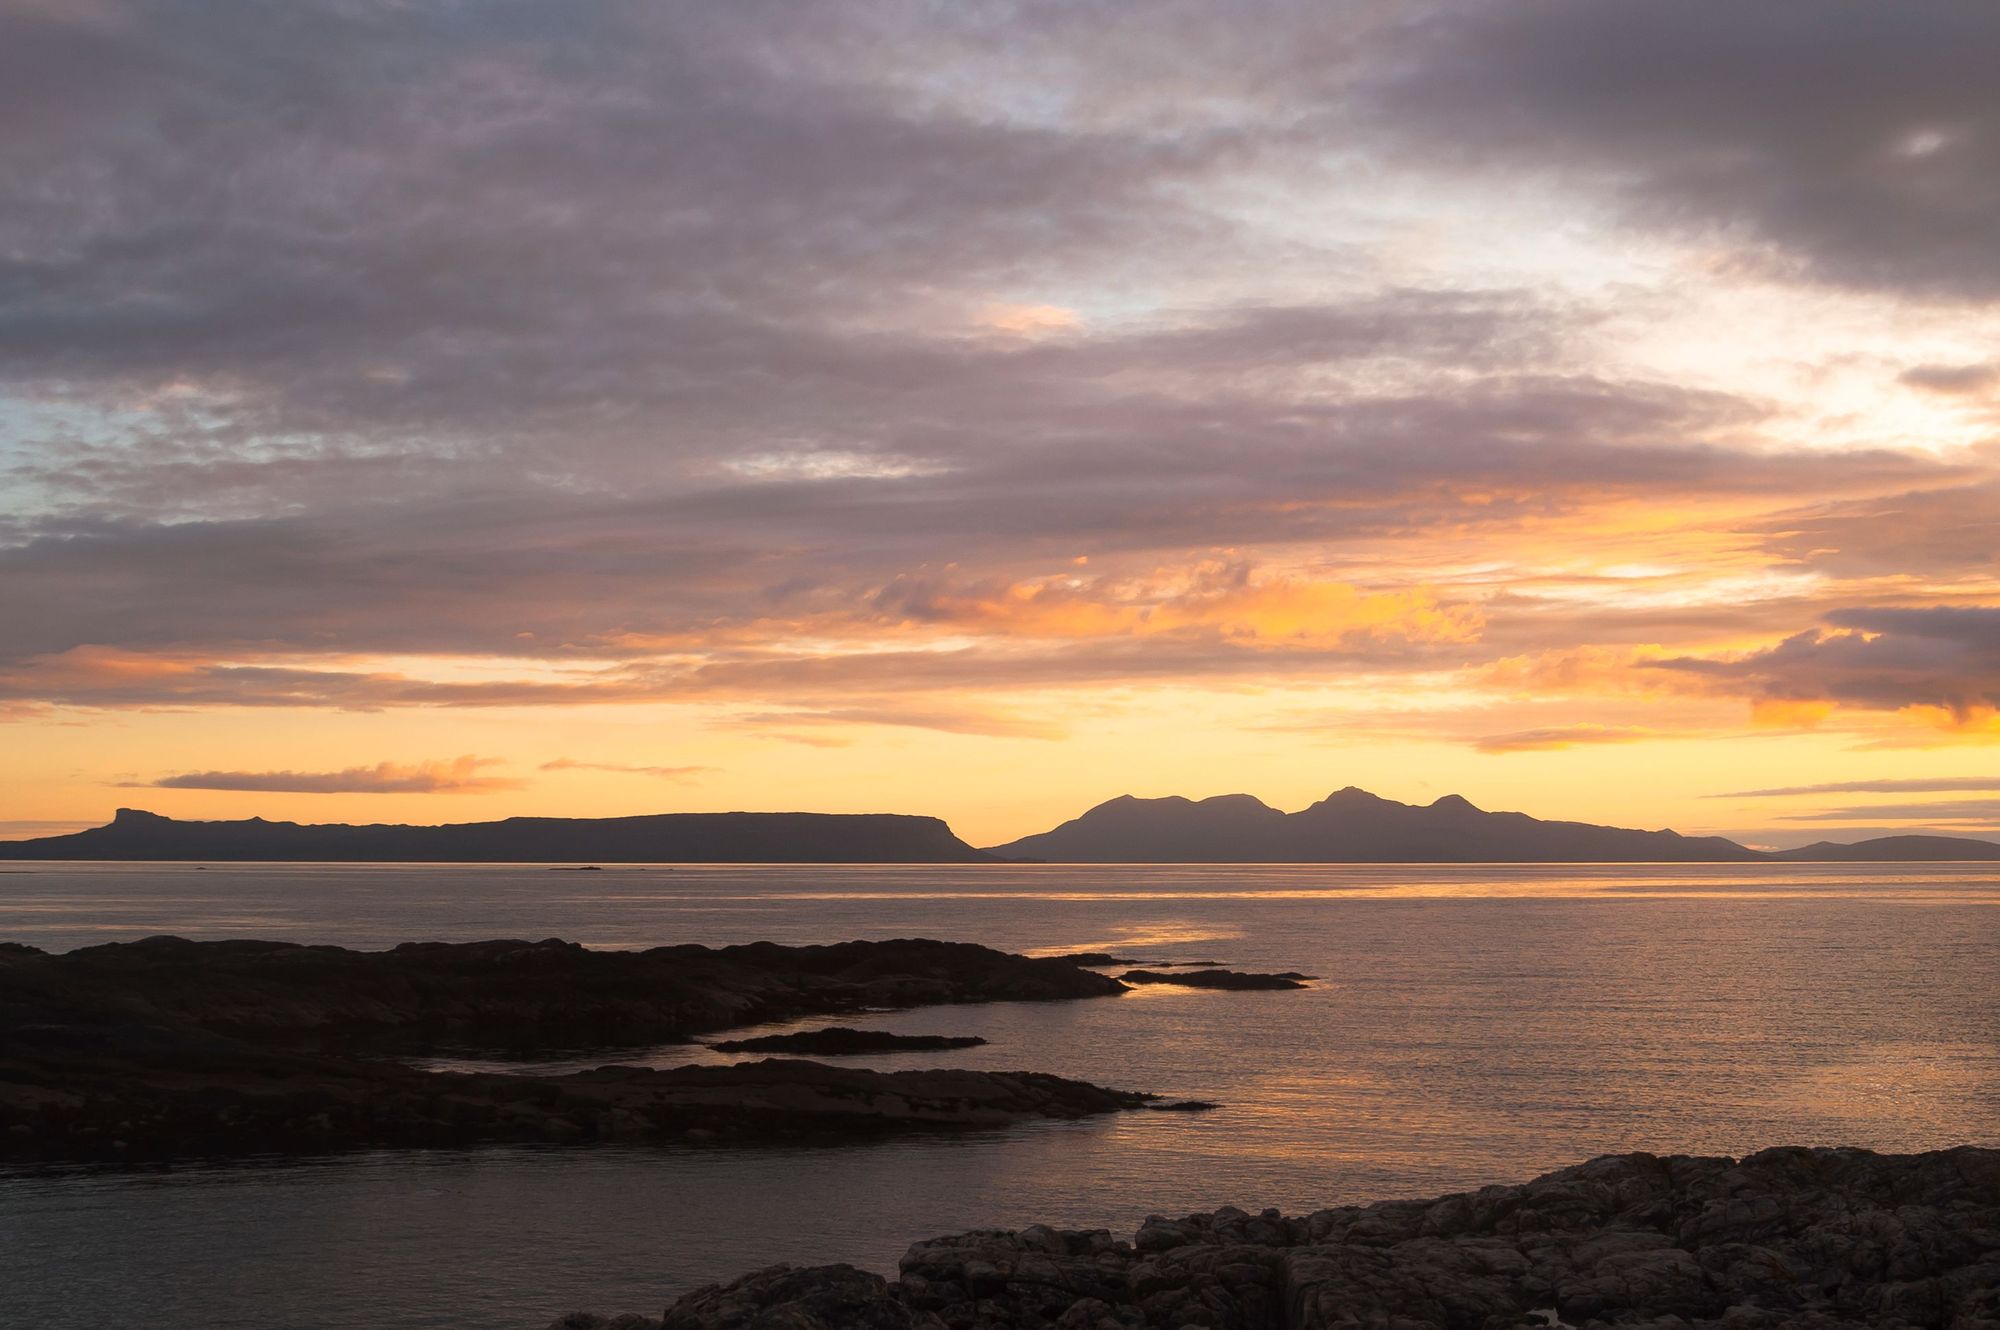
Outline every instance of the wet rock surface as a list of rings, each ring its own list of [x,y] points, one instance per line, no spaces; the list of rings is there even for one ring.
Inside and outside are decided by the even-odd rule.
[[[1031,1117],[1071,1117],[1148,1106],[1153,1098],[1027,1072],[871,1071],[790,1060],[666,1070],[614,1065],[567,1076],[421,1070],[394,1059],[439,1048],[517,1053],[683,1041],[708,1030],[820,1014],[937,1003],[1073,999],[1126,991],[1114,980],[1060,961],[1034,960],[972,945],[917,940],[816,946],[672,947],[637,953],[595,952],[562,941],[406,945],[380,954],[262,942],[199,943],[167,938],[52,955],[17,945],[0,946],[0,1160],[145,1159],[193,1155],[318,1152],[361,1146],[455,1146],[498,1141],[728,1141],[997,1126]]]
[[[989,1041],[977,1036],[904,1035],[888,1032],[837,1026],[798,1032],[710,1042],[709,1047],[721,1052],[756,1052],[795,1053],[816,1056],[862,1055],[888,1052],[949,1050],[983,1046]]]
[[[1880,1155],[1860,1150],[1778,1148],[1738,1160],[1640,1154],[1604,1157],[1518,1186],[1497,1186],[1436,1199],[1324,1210],[1300,1217],[1227,1209],[1180,1219],[1150,1218],[1129,1243],[1105,1232],[1031,1228],[967,1233],[914,1244],[892,1282],[847,1266],[770,1268],[688,1294],[665,1311],[663,1330],[1175,1330],[1190,1326],[1219,1330],[1486,1330],[1547,1325],[1648,1327],[1652,1330],[1850,1330],[1855,1327],[2000,1328],[2000,1151],[1966,1147],[1920,1155]]]

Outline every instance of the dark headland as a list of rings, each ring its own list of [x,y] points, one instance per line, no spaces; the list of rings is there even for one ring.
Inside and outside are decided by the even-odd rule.
[[[1149,1218],[1129,1242],[1102,1230],[980,1230],[913,1244],[893,1281],[847,1266],[771,1267],[687,1294],[662,1317],[567,1315],[549,1330],[1169,1330],[1525,1330],[1529,1327],[1627,1327],[1650,1330],[1859,1330],[1863,1327],[1989,1330],[2000,1325],[2000,1151],[1965,1147],[1920,1155],[1882,1155],[1855,1149],[1773,1148],[1742,1159],[1631,1154],[1600,1158],[1529,1182],[1442,1197],[1328,1209],[1293,1217],[1228,1208],[1178,1219]]]
[[[1426,805],[1404,804],[1349,786],[1298,812],[1286,814],[1248,795],[1112,799],[1053,829],[984,850],[969,845],[935,817],[891,814],[685,813],[606,818],[519,817],[490,822],[431,826],[307,824],[263,820],[184,821],[124,808],[106,825],[66,835],[0,842],[0,860],[257,861],[611,863],[991,863],[1011,860],[1056,863],[1547,863],[2000,860],[2000,842],[1941,836],[1891,836],[1847,844],[1822,842],[1789,851],[1759,851],[1725,838],[1539,819],[1519,812],[1488,812],[1453,794]]]

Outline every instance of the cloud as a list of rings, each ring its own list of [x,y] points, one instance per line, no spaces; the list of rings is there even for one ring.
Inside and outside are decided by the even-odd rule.
[[[1823,616],[1831,628],[1799,632],[1773,647],[1726,657],[1679,657],[1648,662],[1650,668],[1680,673],[1776,705],[1823,703],[1867,710],[1906,710],[1931,719],[1941,726],[1982,732],[1999,729],[1993,721],[2000,708],[2000,606],[1935,606],[1931,607],[1878,607],[1836,610]]]
[[[1874,417],[1828,430],[1817,396],[1773,386],[1817,352],[1734,343],[1694,368],[1675,350],[1687,290],[1747,268],[1893,295],[1988,292],[1993,240],[1988,17],[1920,2],[1896,15],[1783,1],[1733,9],[1542,0],[1502,7],[1267,7],[1257,20],[1176,0],[1130,24],[1059,6],[498,5],[453,9],[311,0],[264,7],[39,2],[0,13],[0,720],[116,709],[693,706],[750,718],[707,721],[790,743],[840,745],[842,725],[1054,738],[1047,688],[1303,686],[1365,672],[1495,692],[1750,695],[1767,717],[1928,695],[1963,732],[1987,697],[1972,647],[1843,624],[1842,611],[1980,599],[1999,543],[1991,456],[1879,445]],[[1867,371],[1899,410],[1966,415],[1982,330],[1901,342]],[[1562,235],[1520,234],[1505,200],[1561,183],[1617,201],[1622,222],[1578,206]],[[1493,746],[1611,742],[1643,726],[1567,724],[1486,736]],[[1702,241],[1643,277],[1604,256],[1659,231]],[[1774,625],[1811,632],[1765,659]],[[1870,684],[1893,646],[1895,687]]]
[[[1476,170],[1550,169],[1619,201],[1626,222],[1731,247],[1739,261],[1822,283],[1949,300],[1981,300],[2000,290],[2000,10],[1951,0],[1914,0],[1886,7],[1867,0],[1766,0],[1750,6],[1723,0],[1528,0],[1520,4],[1447,6],[1440,17],[1408,24],[1384,58],[1371,97],[1386,135],[1422,141],[1426,151]]]
[[[1933,824],[1975,823],[1982,825],[2000,824],[2000,799],[1903,804],[1876,804],[1779,815],[1786,821],[1840,821],[1873,820],[1891,822],[1921,822]]]
[[[466,755],[452,760],[404,764],[388,762],[330,772],[269,771],[263,772],[202,771],[176,774],[127,784],[134,787],[226,791],[343,794],[480,793],[523,788],[524,781],[478,774],[480,768],[497,764],[499,760]]]
[[[1579,746],[1641,742],[1666,737],[1656,730],[1635,726],[1611,726],[1585,723],[1532,729],[1480,737],[1472,744],[1479,752],[1494,754],[1556,750]]]
[[[0,608],[10,626],[0,672],[81,652],[306,653],[615,654],[619,641],[784,635],[785,625],[891,603],[909,588],[946,583],[935,570],[956,562],[952,583],[1054,587],[1046,575],[1017,570],[1068,564],[1078,552],[1150,572],[1162,553],[1192,562],[1209,552],[1467,531],[1506,532],[1622,500],[1773,495],[1891,485],[1943,469],[1935,463],[1880,454],[1742,457],[1717,446],[1648,442],[1653,435],[1697,432],[1734,408],[1620,385],[1525,382],[1452,397],[1347,402],[1339,410],[1231,404],[1212,413],[1148,408],[1092,440],[1017,446],[936,473],[689,487],[683,494],[494,493],[360,503],[296,500],[305,511],[225,520],[55,517],[0,554]],[[1345,595],[1261,576],[1262,595]],[[1224,598],[1163,617],[1251,613]],[[1378,607],[1411,593],[1358,587],[1353,594]],[[0,693],[28,696],[36,685],[0,677]],[[1017,608],[1058,599],[1049,589]],[[1081,429],[1089,415],[1047,430]],[[1108,566],[1097,585],[1115,593]]]
[[[582,770],[643,775],[678,782],[689,782],[715,771],[713,767],[697,765],[681,766],[656,766],[590,762],[561,758],[542,763],[539,769],[543,771],[559,771]]]
[[[1903,372],[1898,378],[1903,384],[1929,392],[1952,396],[1978,394],[2000,386],[2000,365],[1984,362],[1962,365],[1928,364],[1915,366]]]
[[[1705,796],[1715,798],[1785,797],[1839,793],[1937,793],[1962,790],[2000,791],[2000,777],[1940,777],[1849,781],[1737,791]]]
[[[981,310],[977,322],[983,326],[999,332],[1030,338],[1071,332],[1082,328],[1082,321],[1075,310],[1053,305],[1015,304],[992,304]]]
[[[1986,480],[1979,483],[1842,500],[1779,512],[1747,527],[1769,552],[1801,567],[1839,576],[1870,577],[1885,575],[1963,577],[1985,568],[2000,572],[2000,482]]]
[[[1060,725],[1033,717],[987,708],[960,706],[928,707],[899,702],[882,702],[809,711],[799,710],[753,713],[740,716],[735,723],[757,730],[780,727],[771,737],[818,746],[830,746],[807,736],[782,732],[785,726],[876,725],[925,729],[947,733],[991,737],[1053,740],[1066,737],[1067,730]]]
[[[0,839],[18,839],[67,834],[89,828],[98,824],[91,821],[69,820],[0,819]]]
[[[1345,583],[1259,573],[1247,560],[1211,559],[1189,568],[1138,579],[1090,578],[1070,573],[1016,583],[956,585],[937,579],[898,578],[874,597],[875,607],[892,618],[999,636],[1056,639],[1171,635],[1216,637],[1273,648],[1336,645],[1351,637],[1461,643],[1477,638],[1481,617],[1470,606],[1445,604],[1425,590],[1370,592]]]

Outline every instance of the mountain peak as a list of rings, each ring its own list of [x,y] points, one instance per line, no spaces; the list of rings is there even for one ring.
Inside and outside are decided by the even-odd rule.
[[[1362,805],[1391,802],[1382,797],[1355,785],[1348,785],[1333,792],[1320,801],[1320,805]]]
[[[1478,812],[1482,810],[1462,796],[1454,793],[1441,796],[1429,804],[1430,808],[1440,810]]]
[[[155,823],[169,821],[167,817],[145,810],[121,807],[114,811],[113,825],[124,824],[128,825],[151,822]]]

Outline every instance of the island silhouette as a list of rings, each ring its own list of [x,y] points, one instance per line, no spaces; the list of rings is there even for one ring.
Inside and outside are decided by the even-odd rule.
[[[938,818],[903,814],[679,813],[603,818],[520,817],[458,825],[308,824],[265,820],[183,821],[135,809],[119,809],[111,823],[81,832],[0,843],[0,860],[456,862],[795,863],[1361,863],[1939,861],[2000,859],[2000,843],[1959,837],[1902,835],[1765,852],[1719,836],[1687,836],[1669,829],[1641,830],[1483,810],[1455,794],[1425,805],[1401,804],[1350,785],[1295,813],[1282,812],[1245,793],[1209,799],[1115,797],[1046,832],[983,849],[969,845]]]

